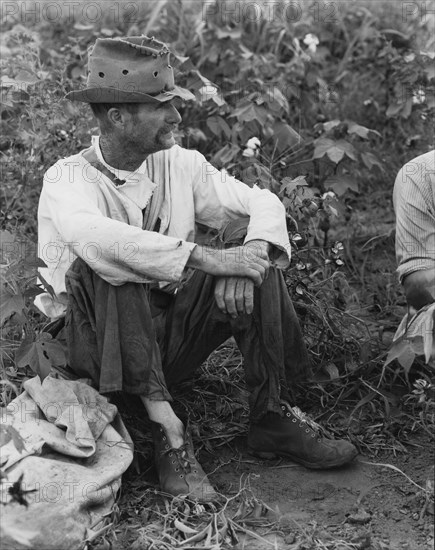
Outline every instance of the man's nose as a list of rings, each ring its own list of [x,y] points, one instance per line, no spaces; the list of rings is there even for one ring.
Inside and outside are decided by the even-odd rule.
[[[174,105],[169,104],[168,107],[168,112],[166,117],[166,121],[169,123],[174,124],[178,124],[181,122],[182,118],[179,112]]]

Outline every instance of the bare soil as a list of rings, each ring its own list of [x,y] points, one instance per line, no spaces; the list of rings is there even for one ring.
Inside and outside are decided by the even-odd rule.
[[[374,465],[381,463],[396,466],[421,487],[426,487],[427,480],[433,480],[434,449],[428,435],[413,439],[408,446],[408,452],[399,456],[370,457],[361,455],[349,466],[335,470],[314,471],[285,460],[267,463],[254,459],[247,454],[243,441],[237,441],[233,451],[226,449],[205,464],[208,472],[222,462],[227,462],[214,474],[210,476],[215,485],[226,495],[239,490],[241,476],[249,476],[250,485],[254,494],[268,505],[274,512],[278,521],[279,532],[268,535],[268,539],[277,541],[277,548],[299,548],[298,539],[317,539],[316,547],[339,541],[355,544],[355,548],[374,548],[420,550],[428,550],[434,546],[433,507],[426,505],[425,495],[402,474],[390,468]],[[264,549],[251,541],[240,547]]]
[[[203,450],[200,454],[200,460],[217,490],[228,498],[235,497],[243,486],[253,498],[265,503],[261,514],[247,519],[243,524],[248,532],[238,533],[239,544],[231,547],[235,550],[314,550],[318,549],[335,550],[428,550],[434,547],[433,504],[425,496],[424,488],[433,490],[434,476],[434,450],[428,434],[414,436],[409,440],[404,451],[395,456],[391,453],[374,457],[361,455],[350,465],[339,469],[323,471],[309,470],[288,460],[262,461],[248,454],[244,437],[238,437],[229,444],[219,447],[213,453]],[[168,509],[160,495],[143,500],[144,489],[159,489],[152,459],[146,458],[140,475],[132,470],[127,474],[119,507],[123,512],[111,547],[116,549],[137,548],[137,534],[141,527],[164,517]],[[236,512],[239,502],[236,498],[226,511],[230,518]],[[191,548],[209,548],[203,542]],[[224,545],[215,548],[232,548]]]

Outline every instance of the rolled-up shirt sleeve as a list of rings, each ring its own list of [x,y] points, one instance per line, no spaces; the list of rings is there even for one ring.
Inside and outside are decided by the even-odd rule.
[[[283,269],[290,265],[291,251],[286,223],[285,209],[278,197],[269,191],[256,186],[252,188],[234,178],[224,171],[219,171],[208,162],[200,153],[192,151],[192,160],[196,168],[192,170],[196,221],[221,230],[226,222],[242,217],[249,217],[249,223],[245,243],[255,240],[266,240],[280,252],[274,255],[274,264]]]
[[[394,184],[393,201],[396,217],[396,235],[395,242],[398,267],[397,271],[401,282],[408,275],[416,271],[435,268],[435,180],[434,163],[435,151],[431,151],[409,162],[399,171]]]

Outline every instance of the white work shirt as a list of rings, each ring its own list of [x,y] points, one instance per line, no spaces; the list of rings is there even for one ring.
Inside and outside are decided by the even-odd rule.
[[[59,161],[46,172],[38,208],[38,239],[39,255],[48,267],[40,270],[45,280],[53,287],[55,298],[46,293],[37,296],[35,303],[40,310],[52,319],[64,316],[66,308],[65,274],[76,256],[84,259],[98,275],[111,284],[121,285],[127,282],[141,283],[155,281],[176,283],[181,281],[190,255],[195,246],[195,222],[220,231],[232,220],[242,217],[250,217],[245,243],[257,239],[266,240],[282,251],[274,263],[281,268],[288,267],[290,259],[290,248],[283,205],[273,193],[255,186],[251,188],[225,173],[217,170],[197,151],[184,149],[176,145],[169,149],[150,155],[137,171],[129,172],[115,169],[104,163],[118,178],[127,180],[124,184],[116,186],[110,179],[90,165],[83,156],[84,151]],[[159,216],[161,220],[159,232],[143,230],[143,212],[158,185],[164,185],[164,197]],[[93,137],[93,144],[100,161],[104,161],[99,148],[98,137]],[[153,163],[153,182],[147,176],[148,163]]]

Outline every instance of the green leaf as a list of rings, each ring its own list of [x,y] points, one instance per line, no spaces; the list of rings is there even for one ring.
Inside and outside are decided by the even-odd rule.
[[[7,230],[0,230],[0,263],[6,263],[7,257],[11,256],[13,252],[15,252],[18,245],[16,242],[15,236]]]
[[[323,367],[324,371],[329,375],[331,381],[332,380],[339,378],[339,372],[337,367],[334,363],[330,362]]]
[[[287,177],[283,178],[281,182],[281,186],[280,195],[286,194],[288,197],[295,190],[297,186],[307,186],[308,184],[304,176],[298,176],[294,179]]]
[[[386,112],[386,117],[394,117],[400,114],[401,117],[406,119],[411,115],[413,104],[413,99],[411,96],[407,101],[403,102],[401,101],[394,103],[390,104]]]
[[[250,101],[243,100],[236,109],[235,108],[229,116],[233,117],[237,117],[238,121],[241,122],[258,121],[262,124],[265,124],[267,119],[267,112],[265,108],[257,105]]]
[[[405,338],[400,339],[395,341],[392,346],[389,352],[384,366],[386,366],[394,360],[397,359],[400,364],[404,369],[407,375],[414,361],[416,355],[413,350],[409,340]]]
[[[375,398],[376,398],[378,394],[376,392],[372,391],[371,392],[362,398],[357,404],[352,411],[349,416],[349,418],[351,418],[359,408],[366,404],[370,402]]]
[[[24,259],[24,263],[29,267],[38,268],[46,268],[47,266],[44,261],[40,258],[35,256],[29,256]]]
[[[328,138],[320,138],[315,141],[315,148],[313,156],[313,159],[320,158],[326,155],[330,158],[331,161],[337,164],[343,159],[345,155],[353,160],[357,160],[354,147],[348,142],[344,140],[332,140]]]
[[[52,339],[51,335],[47,333],[42,333],[36,336],[36,340],[25,339],[21,344],[15,355],[18,368],[24,368],[28,366],[32,369],[32,371],[39,375],[42,381],[50,373],[52,366],[64,366],[66,362],[65,354],[61,344],[57,341]]]
[[[23,294],[23,296],[27,299],[32,299],[39,295],[44,293],[45,291],[44,289],[37,285],[33,284],[26,288]]]
[[[54,289],[46,280],[41,274],[39,271],[37,274],[37,278],[40,280],[43,285],[45,290],[49,293],[52,298],[55,298],[55,294]]]
[[[211,160],[211,163],[217,165],[218,169],[225,166],[234,159],[235,156],[240,152],[240,148],[233,144],[227,144],[216,153]]]
[[[324,183],[325,189],[331,189],[338,195],[342,195],[349,189],[357,193],[359,192],[358,184],[356,180],[348,176],[344,175],[332,175],[327,178]]]
[[[333,119],[333,120],[323,123],[323,129],[327,132],[341,124],[341,120],[337,119]]]
[[[288,113],[289,109],[289,105],[286,98],[278,88],[275,86],[270,90],[265,93],[262,96],[264,100],[268,105],[271,110],[276,112],[282,109],[284,112]]]
[[[276,121],[273,126],[273,138],[275,141],[277,150],[280,154],[289,149],[289,151],[302,144],[303,138],[289,125],[281,121]]]
[[[222,117],[218,116],[212,116],[207,119],[207,125],[214,134],[219,137],[222,133],[227,139],[231,139],[231,129],[227,123]]]
[[[383,166],[379,159],[372,153],[368,152],[366,153],[362,153],[361,156],[363,162],[368,169],[372,169],[374,166],[378,168],[382,171],[383,170]]]
[[[337,164],[344,158],[344,151],[340,148],[336,146],[334,146],[329,149],[326,153],[330,160]]]
[[[347,131],[349,135],[355,134],[364,139],[368,139],[369,135],[370,132],[374,133],[380,136],[380,133],[375,130],[372,130],[364,126],[354,123],[349,123]]]
[[[406,373],[409,373],[409,371],[414,361],[416,353],[415,355],[414,351],[409,347],[406,347],[402,352],[397,358],[398,361],[403,368]]]
[[[423,69],[429,81],[435,78],[435,68],[433,62],[432,62],[423,68]]]
[[[33,73],[26,70],[20,70],[16,76],[15,79],[18,84],[22,86],[23,85],[28,86],[34,84],[40,80],[37,75]]]
[[[6,291],[2,290],[0,297],[0,326],[3,326],[4,322],[14,314],[22,315],[25,307],[23,296],[21,293],[17,294],[13,294]]]
[[[330,148],[334,146],[335,143],[334,140],[327,138],[320,138],[315,141],[315,149],[313,155],[314,159],[323,157]]]

